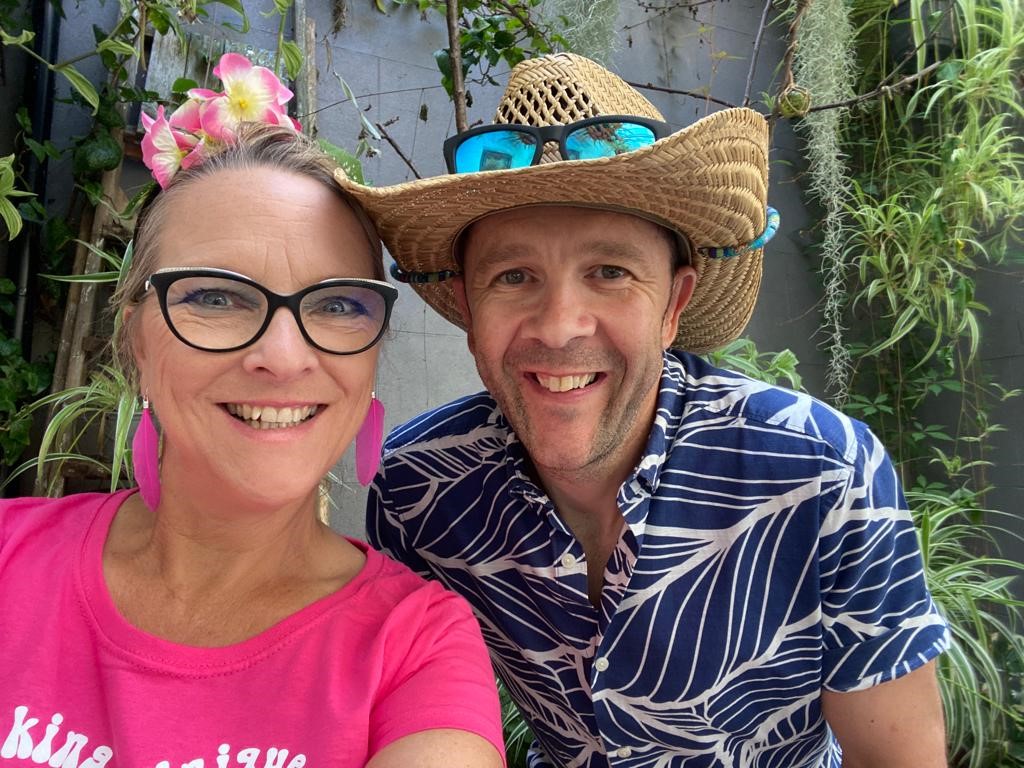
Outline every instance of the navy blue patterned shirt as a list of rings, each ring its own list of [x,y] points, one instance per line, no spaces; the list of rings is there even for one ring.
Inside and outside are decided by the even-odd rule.
[[[658,768],[840,768],[841,754],[821,714],[820,692],[859,690],[907,674],[940,654],[949,642],[947,627],[926,590],[916,534],[889,457],[866,427],[810,397],[718,369],[685,352],[666,352],[655,419],[642,460],[618,490],[617,502],[627,526],[607,565],[599,610],[588,599],[587,565],[582,547],[531,475],[523,447],[490,396],[481,392],[432,411],[393,431],[367,508],[370,543],[468,598],[480,621],[495,667],[535,733],[530,766]]]

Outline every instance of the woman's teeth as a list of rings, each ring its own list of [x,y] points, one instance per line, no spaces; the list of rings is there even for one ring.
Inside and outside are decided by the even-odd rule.
[[[226,404],[225,406],[229,413],[256,429],[275,429],[292,427],[312,417],[318,411],[318,406],[281,407],[277,408],[270,406],[255,406],[248,404]]]
[[[594,381],[597,377],[597,373],[588,373],[590,374],[559,376],[549,376],[542,374],[536,374],[537,381],[543,387],[552,392],[562,392],[585,387]]]

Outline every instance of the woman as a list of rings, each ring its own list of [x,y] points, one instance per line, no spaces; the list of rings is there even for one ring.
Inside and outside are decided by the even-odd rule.
[[[2,501],[0,511],[0,766],[224,768],[499,766],[503,763],[497,695],[477,625],[461,600],[318,521],[318,483],[357,435],[371,400],[379,341],[395,290],[382,281],[380,243],[364,215],[347,202],[332,180],[332,167],[312,142],[285,126],[245,129],[232,146],[173,176],[139,220],[132,268],[117,296],[122,364],[160,420],[163,441],[158,473],[146,474],[146,439],[134,444],[143,492]]]

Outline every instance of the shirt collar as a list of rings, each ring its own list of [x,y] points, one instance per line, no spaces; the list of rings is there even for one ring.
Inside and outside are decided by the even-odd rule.
[[[660,473],[676,435],[686,398],[686,377],[682,359],[670,350],[663,353],[663,365],[655,411],[644,454],[641,458],[633,475],[625,481],[627,486],[633,480],[649,495],[656,491]]]

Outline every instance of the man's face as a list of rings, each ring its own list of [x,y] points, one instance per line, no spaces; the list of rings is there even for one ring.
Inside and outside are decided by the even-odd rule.
[[[475,224],[465,236],[463,277],[454,286],[467,322],[469,344],[482,380],[523,442],[540,474],[597,475],[628,472],[639,458],[653,418],[664,351],[675,336],[678,317],[692,293],[696,272],[687,266],[673,272],[670,234],[655,224],[631,215],[573,207],[532,207],[495,214]]]

